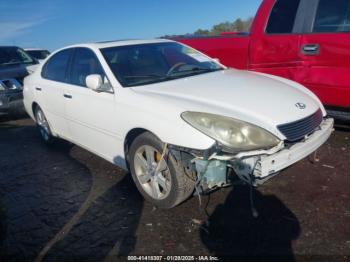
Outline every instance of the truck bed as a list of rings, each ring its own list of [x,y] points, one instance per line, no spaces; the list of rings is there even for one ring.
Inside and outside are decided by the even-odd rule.
[[[181,37],[173,39],[177,41],[190,46],[204,53],[213,58],[220,58],[220,62],[225,65],[239,69],[247,69],[248,67],[249,48],[250,36],[247,34],[231,34],[227,35],[220,36],[200,37]]]

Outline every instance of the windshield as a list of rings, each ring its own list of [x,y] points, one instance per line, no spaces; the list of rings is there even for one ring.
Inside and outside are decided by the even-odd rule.
[[[109,48],[101,49],[103,55],[115,76],[123,87],[129,87],[154,83],[192,76],[216,71],[224,69],[220,65],[193,49],[177,43],[169,42],[167,43],[161,43],[121,46]]]
[[[24,64],[36,64],[36,60],[35,62],[23,49],[16,47],[0,47],[0,65],[5,65]]]
[[[50,53],[46,50],[27,50],[26,52],[33,57],[37,59],[42,60],[46,58]]]

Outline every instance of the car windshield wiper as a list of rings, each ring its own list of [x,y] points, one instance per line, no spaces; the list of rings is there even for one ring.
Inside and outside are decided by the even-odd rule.
[[[191,74],[196,73],[194,74],[200,73],[213,72],[223,70],[223,68],[222,68],[213,69],[211,68],[193,67],[193,68],[176,72],[168,76],[169,78],[178,76],[182,76],[187,75],[187,73]]]
[[[128,76],[124,76],[125,79],[134,79],[136,80],[131,82],[133,83],[127,83],[126,86],[131,87],[146,84],[151,84],[165,81],[169,80],[173,80],[188,76],[195,75],[198,73],[208,72],[212,72],[216,71],[223,70],[223,68],[213,69],[197,67],[194,67],[189,70],[185,70],[169,75],[159,75],[155,74],[143,75]],[[142,80],[142,78],[152,78],[147,80]]]
[[[133,78],[131,79],[144,78],[161,78],[165,77],[160,75],[154,74],[150,74],[148,75],[140,75],[128,76],[124,76],[124,78],[128,79]]]
[[[183,70],[186,71],[215,71],[219,69],[207,68],[198,67],[194,67],[188,70]]]

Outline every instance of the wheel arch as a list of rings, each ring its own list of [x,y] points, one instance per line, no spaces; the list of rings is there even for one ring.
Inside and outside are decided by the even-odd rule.
[[[129,156],[130,158],[130,153],[128,153],[129,148],[132,148],[132,152],[135,153],[138,151],[137,147],[131,146],[134,141],[137,141],[137,146],[146,145],[137,139],[145,134],[144,138],[150,142],[152,141],[156,143],[155,147],[160,149],[159,152],[161,152],[161,147],[164,142],[156,135],[152,131],[142,128],[134,128],[129,131],[126,136],[125,141],[125,158],[127,166],[134,181],[138,189],[145,199],[149,201],[159,207],[168,209],[173,207],[184,201],[193,193],[195,184],[195,180],[190,178],[190,176],[185,171],[183,166],[179,164],[176,158],[170,155],[169,159],[165,160],[169,168],[172,183],[171,190],[167,196],[163,199],[155,199],[150,197],[149,193],[146,192],[138,178],[135,169],[135,163],[130,159],[132,161],[128,161]],[[152,144],[149,145],[153,146]]]
[[[32,112],[33,116],[33,120],[36,121],[36,119],[35,112],[36,108],[41,108],[39,109],[43,110],[41,106],[35,101],[33,101],[31,107]],[[47,115],[46,118],[50,128],[50,130],[53,136],[58,137],[58,135],[54,129],[50,120],[48,118],[47,120]]]
[[[151,131],[147,129],[143,128],[134,128],[130,130],[129,131],[125,137],[124,142],[124,154],[127,167],[129,170],[129,150],[131,145],[136,138],[142,134],[147,132],[150,133],[156,137],[161,141],[162,141],[158,136]]]

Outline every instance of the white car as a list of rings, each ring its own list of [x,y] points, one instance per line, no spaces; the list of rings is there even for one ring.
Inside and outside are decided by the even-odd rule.
[[[48,143],[58,137],[72,142],[131,172],[134,181],[138,189],[147,200],[162,208],[171,208],[185,200],[195,192],[201,193],[230,184],[237,177],[252,185],[259,185],[285,168],[306,157],[320,147],[331,135],[333,128],[333,119],[326,117],[326,111],[316,96],[307,89],[296,83],[279,77],[227,68],[198,51],[173,41],[160,39],[107,42],[77,45],[64,48],[52,54],[35,72],[24,80],[24,104],[29,115],[36,121],[43,139]]]

